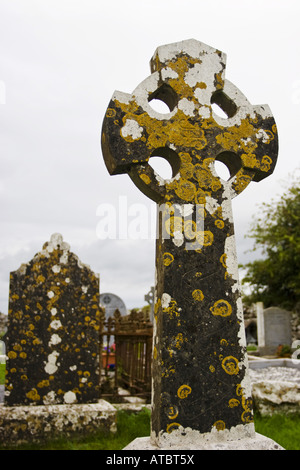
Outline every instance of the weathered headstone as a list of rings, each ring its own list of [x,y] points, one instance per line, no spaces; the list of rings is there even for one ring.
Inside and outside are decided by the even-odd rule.
[[[100,296],[100,303],[101,307],[105,308],[105,315],[106,319],[112,317],[117,309],[118,310],[122,316],[127,315],[127,311],[126,306],[124,302],[120,297],[115,294],[111,293],[102,293]]]
[[[6,362],[6,349],[4,341],[0,340],[0,364],[2,364]]]
[[[10,274],[9,315],[8,331],[6,337],[7,371],[5,393],[5,405],[34,405],[88,403],[95,402],[99,399],[99,381],[100,365],[99,361],[100,345],[99,278],[88,266],[81,263],[77,256],[71,252],[68,244],[64,242],[61,235],[53,234],[49,243],[45,243],[41,252],[37,253],[31,261]]]
[[[209,439],[231,440],[255,437],[252,413],[252,401],[247,365],[246,345],[235,246],[231,199],[243,191],[251,181],[259,181],[273,172],[277,157],[277,134],[275,122],[268,106],[252,106],[237,88],[224,78],[226,57],[224,53],[195,40],[191,40],[159,47],[151,60],[151,75],[130,94],[115,92],[109,104],[103,124],[102,147],[105,162],[111,174],[127,173],[140,190],[159,204],[158,234],[156,254],[156,292],[153,355],[153,381],[151,446],[184,448],[191,445],[199,447]],[[151,156],[159,156],[169,161],[173,170],[172,180],[162,180],[149,165]],[[216,160],[225,163],[230,173],[229,181],[224,181],[217,174],[213,165]],[[170,113],[162,114],[153,110],[150,103],[154,99],[160,99],[170,107]],[[220,118],[212,109],[212,103],[219,105],[227,115],[228,119]]]
[[[268,355],[276,354],[279,345],[291,346],[292,342],[292,331],[291,314],[290,312],[277,307],[270,307],[264,310],[261,302],[257,306],[257,319],[258,341],[258,347],[261,354]]]

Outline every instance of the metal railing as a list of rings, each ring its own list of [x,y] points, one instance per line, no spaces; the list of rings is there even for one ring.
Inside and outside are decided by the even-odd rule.
[[[105,320],[104,313],[101,320],[102,354],[102,371],[100,385],[100,398],[111,399],[118,402],[122,397],[122,393],[126,392],[128,395],[143,398],[150,401],[151,391],[151,369],[152,347],[153,326],[149,319],[149,314],[142,311],[132,311],[130,315],[122,317],[117,309],[113,316]]]

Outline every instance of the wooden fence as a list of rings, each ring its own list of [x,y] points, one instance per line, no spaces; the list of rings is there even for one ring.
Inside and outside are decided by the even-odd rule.
[[[102,371],[100,387],[101,398],[110,399],[116,401],[120,401],[122,393],[126,392],[131,396],[135,396],[146,398],[149,402],[151,394],[151,367],[153,326],[149,319],[149,315],[141,311],[133,311],[129,316],[121,316],[119,311],[116,310],[113,317],[109,317],[106,321],[103,314],[101,325],[102,347]]]

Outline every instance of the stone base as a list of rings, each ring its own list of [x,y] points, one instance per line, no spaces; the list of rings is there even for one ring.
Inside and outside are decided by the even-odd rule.
[[[0,405],[0,445],[5,446],[16,445],[30,442],[43,441],[48,439],[64,437],[82,433],[85,434],[101,430],[116,432],[116,408],[105,400],[99,400],[99,402],[90,404],[60,405],[15,406],[13,407]]]
[[[199,442],[199,445],[185,442],[184,446],[174,445],[159,447],[152,444],[149,437],[136,438],[122,450],[139,451],[144,450],[157,451],[166,450],[170,451],[181,450],[283,450],[285,449],[271,439],[264,436],[256,432],[253,438],[249,438],[227,441],[221,441]]]

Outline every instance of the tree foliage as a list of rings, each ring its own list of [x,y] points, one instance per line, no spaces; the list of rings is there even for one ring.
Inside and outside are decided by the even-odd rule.
[[[263,302],[266,307],[273,305],[300,312],[300,180],[294,181],[278,202],[272,200],[271,203],[263,203],[260,208],[260,213],[256,218],[247,237],[255,239],[253,251],[260,250],[261,258],[242,266],[247,272],[242,282],[250,287],[251,293],[243,298],[244,302],[249,305],[259,301]]]

